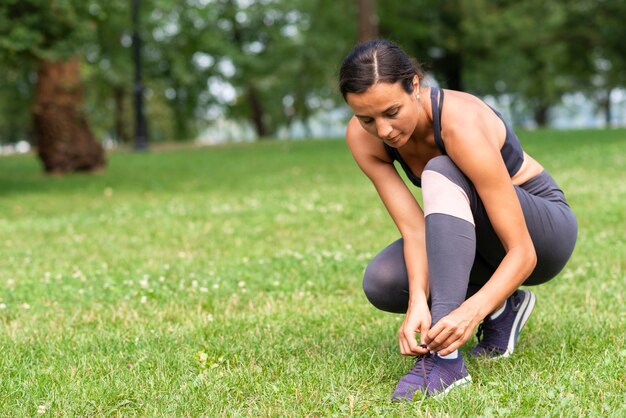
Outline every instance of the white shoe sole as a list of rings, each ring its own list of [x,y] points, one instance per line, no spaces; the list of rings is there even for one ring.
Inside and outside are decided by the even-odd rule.
[[[433,396],[434,399],[441,399],[445,397],[450,391],[460,386],[470,383],[472,380],[471,376],[468,374],[467,376],[463,378],[456,381],[443,391]]]
[[[500,356],[497,358],[504,358],[508,357],[513,353],[517,340],[522,329],[533,311],[536,301],[535,295],[531,291],[525,290],[518,290],[526,295],[519,309],[522,315],[518,315],[515,320],[513,325],[511,334],[508,341],[507,350]]]

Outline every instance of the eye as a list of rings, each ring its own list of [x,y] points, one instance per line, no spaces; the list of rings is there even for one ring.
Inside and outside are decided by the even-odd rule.
[[[392,118],[397,116],[399,112],[399,108],[397,108],[390,110],[387,114],[387,116]]]
[[[364,124],[369,124],[373,123],[373,119],[369,118],[360,118],[360,121]]]

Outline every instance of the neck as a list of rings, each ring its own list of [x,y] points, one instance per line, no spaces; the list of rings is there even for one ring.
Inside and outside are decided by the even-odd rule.
[[[418,117],[416,126],[411,136],[411,142],[423,142],[428,137],[433,134],[433,115],[430,97],[431,88],[420,88],[420,95],[416,102]]]

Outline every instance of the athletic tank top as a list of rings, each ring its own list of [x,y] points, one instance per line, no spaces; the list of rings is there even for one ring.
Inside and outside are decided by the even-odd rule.
[[[507,123],[499,112],[490,107],[503,122],[506,129],[506,135],[504,143],[501,149],[501,155],[508,171],[512,178],[520,168],[523,162],[523,151],[518,138],[511,127]],[[447,155],[441,134],[441,122],[442,108],[444,96],[444,90],[433,87],[431,90],[431,99],[433,114],[433,125],[435,142],[442,155]],[[388,154],[393,161],[398,161],[405,172],[410,181],[418,187],[421,187],[421,179],[415,175],[400,155],[398,149],[384,144],[384,146]],[[440,92],[439,97],[439,101],[437,104],[437,93]]]

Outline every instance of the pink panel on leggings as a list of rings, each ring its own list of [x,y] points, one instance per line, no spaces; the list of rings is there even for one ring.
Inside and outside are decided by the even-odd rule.
[[[438,172],[430,170],[424,170],[421,177],[422,183],[422,193],[424,204],[424,210],[425,216],[434,213],[447,214],[467,221],[475,225],[468,198],[463,189]]]

